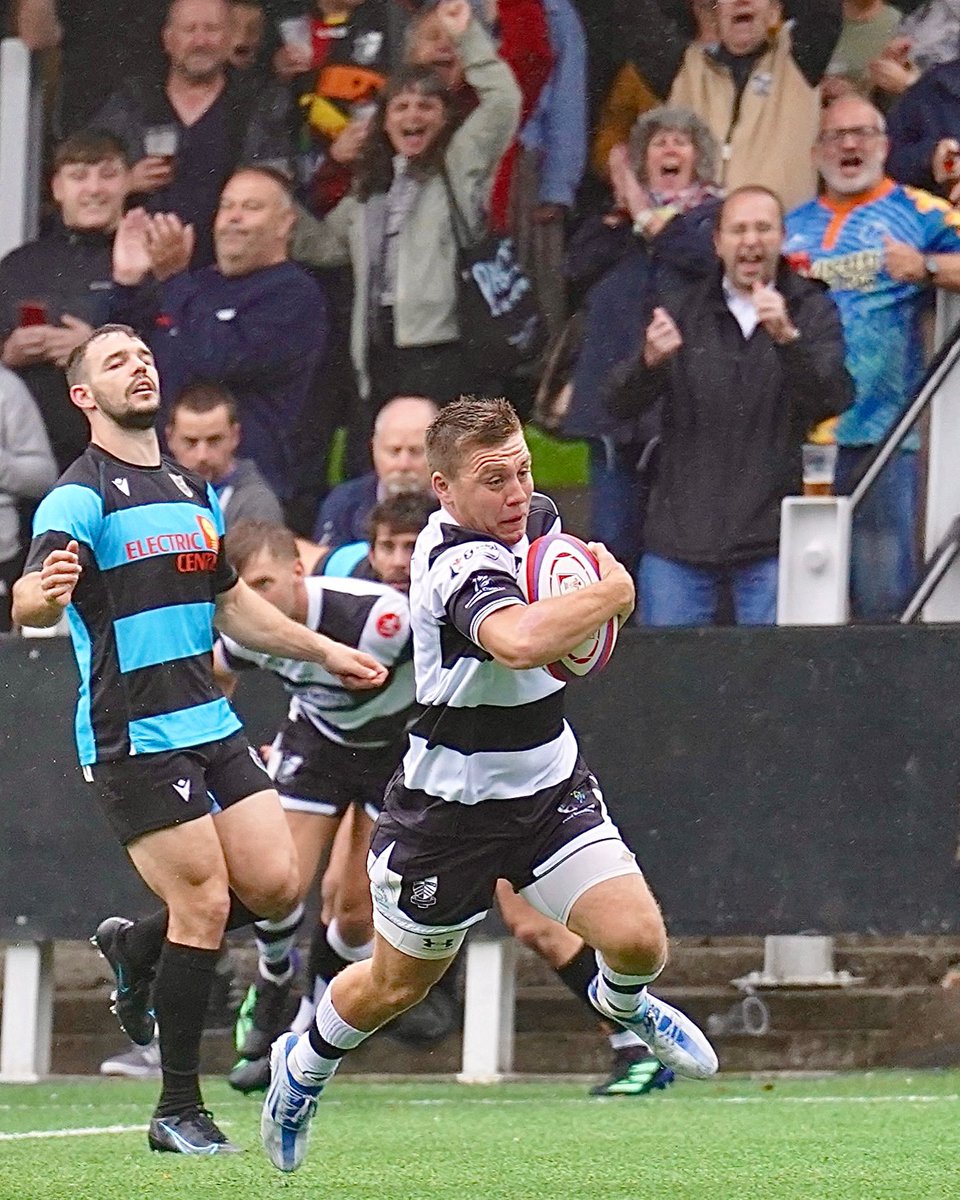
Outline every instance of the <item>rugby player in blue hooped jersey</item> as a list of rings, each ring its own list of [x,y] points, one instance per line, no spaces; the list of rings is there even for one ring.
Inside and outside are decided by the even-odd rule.
[[[74,351],[66,367],[71,399],[90,421],[91,443],[38,507],[26,570],[14,587],[14,619],[19,625],[50,627],[66,612],[81,678],[75,728],[82,771],[141,877],[166,904],[156,915],[134,923],[115,916],[100,923],[94,939],[116,977],[115,1011],[127,1035],[146,1045],[158,1024],[164,1084],[147,1136],[152,1149],[204,1155],[235,1151],[204,1108],[198,1077],[201,1029],[224,929],[255,923],[259,935],[282,951],[301,919],[296,854],[276,791],[212,676],[213,625],[250,647],[282,657],[319,662],[350,688],[377,688],[387,673],[375,659],[295,623],[239,580],[223,553],[224,522],[215,494],[205,481],[161,455],[154,424],[160,402],[159,379],[150,350],[131,328],[102,326]]]
[[[662,916],[638,866],[607,812],[599,785],[580,755],[575,735],[563,716],[563,684],[541,668],[563,656],[607,620],[627,617],[635,604],[631,576],[601,544],[594,545],[601,573],[598,583],[564,595],[527,603],[517,579],[530,540],[558,528],[557,510],[547,497],[534,494],[530,455],[518,417],[507,401],[461,399],[445,407],[426,430],[426,451],[433,489],[441,504],[417,539],[411,566],[410,608],[418,715],[409,729],[407,751],[387,790],[368,858],[375,931],[372,959],[347,966],[324,992],[309,1032],[282,1034],[271,1049],[271,1080],[262,1112],[261,1135],[270,1161],[282,1171],[294,1171],[302,1161],[318,1097],[343,1057],[379,1027],[420,1000],[451,965],[468,931],[492,905],[497,879],[503,877],[538,911],[566,925],[597,951],[597,973],[589,988],[590,1001],[601,1015],[637,1032],[663,1064],[688,1077],[703,1078],[717,1071],[717,1055],[692,1020],[646,991],[666,965],[667,941]]]

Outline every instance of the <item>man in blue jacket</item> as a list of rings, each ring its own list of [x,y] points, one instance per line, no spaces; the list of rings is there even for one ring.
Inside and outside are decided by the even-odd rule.
[[[172,214],[149,215],[143,210],[132,210],[122,221],[115,240],[113,270],[115,287],[111,317],[137,327],[154,352],[169,397],[176,397],[189,385],[199,381],[221,384],[233,394],[243,432],[238,454],[254,461],[280,500],[288,500],[293,490],[293,430],[325,347],[327,326],[324,296],[316,281],[288,259],[288,243],[295,213],[284,177],[267,167],[243,167],[234,174],[223,189],[214,225],[216,264],[195,272],[188,271],[195,231]]]

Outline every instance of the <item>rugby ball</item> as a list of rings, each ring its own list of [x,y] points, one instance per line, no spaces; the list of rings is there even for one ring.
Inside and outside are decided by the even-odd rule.
[[[584,542],[570,534],[557,533],[542,536],[531,543],[526,559],[522,580],[527,602],[559,596],[599,582],[599,567],[596,557]],[[547,665],[545,669],[556,678],[565,682],[599,673],[609,660],[616,644],[619,621],[614,617],[558,661]]]

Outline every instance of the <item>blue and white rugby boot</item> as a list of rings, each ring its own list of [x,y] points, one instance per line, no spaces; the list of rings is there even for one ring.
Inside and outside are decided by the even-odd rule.
[[[603,1016],[636,1033],[647,1045],[663,1066],[671,1068],[676,1074],[689,1078],[702,1079],[712,1076],[718,1069],[717,1055],[705,1035],[693,1021],[682,1012],[646,991],[636,1014],[628,1019],[613,1013],[599,1003],[597,995],[597,978],[589,984],[588,994],[591,1004]]]
[[[148,1141],[151,1150],[202,1156],[238,1153],[242,1152],[242,1148],[229,1141],[212,1120],[212,1113],[201,1107],[194,1107],[182,1113],[160,1117],[154,1116],[149,1124]]]
[[[273,1165],[283,1172],[294,1172],[302,1163],[306,1154],[310,1122],[316,1110],[317,1102],[325,1084],[304,1085],[294,1079],[287,1064],[288,1055],[299,1039],[297,1033],[289,1032],[280,1036],[273,1044],[270,1054],[270,1083],[264,1102],[261,1117],[261,1139],[268,1157]]]
[[[103,920],[90,940],[110,966],[117,985],[111,996],[111,1010],[116,1016],[123,1032],[138,1046],[148,1046],[155,1037],[155,1014],[151,1006],[153,971],[136,973],[123,953],[119,935],[134,923],[117,915]]]

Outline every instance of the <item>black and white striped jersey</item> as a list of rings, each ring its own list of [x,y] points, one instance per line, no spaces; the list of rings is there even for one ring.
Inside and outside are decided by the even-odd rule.
[[[409,746],[403,761],[404,786],[427,806],[439,800],[472,805],[482,801],[525,798],[566,781],[573,772],[578,752],[577,741],[563,714],[563,684],[543,669],[512,670],[494,660],[476,641],[480,623],[499,608],[526,603],[517,578],[531,540],[560,528],[556,507],[547,496],[533,495],[526,537],[514,547],[460,526],[442,509],[434,513],[418,538],[412,560],[410,597],[418,715],[409,732]]]
[[[248,649],[222,633],[214,649],[224,666],[235,671],[257,667],[277,674],[291,697],[289,718],[307,720],[329,740],[344,745],[371,749],[395,743],[403,734],[415,698],[408,598],[387,584],[351,578],[309,576],[304,579],[308,600],[307,627],[344,644],[368,653],[389,669],[387,681],[379,689],[352,692],[319,664],[280,658]]]

